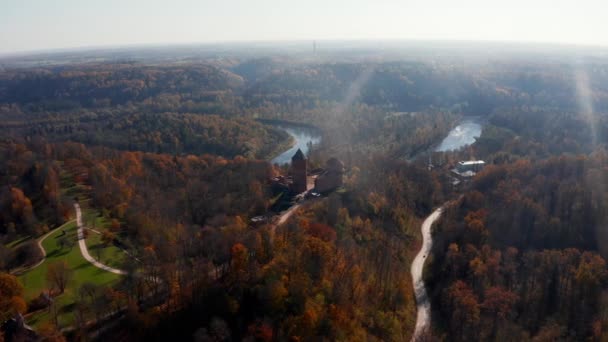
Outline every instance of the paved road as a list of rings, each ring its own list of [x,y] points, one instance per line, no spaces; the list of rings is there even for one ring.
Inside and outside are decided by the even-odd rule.
[[[275,228],[285,223],[291,216],[300,206],[300,204],[296,204],[283,213],[279,218],[277,222],[273,228]]]
[[[117,274],[126,276],[127,272],[119,269],[113,268],[109,266],[103,264],[94,259],[89,253],[85,240],[80,207],[78,203],[75,203],[74,205],[76,212],[76,219],[78,230],[78,240],[81,253],[85,259],[95,266],[106,271]]]
[[[319,198],[309,198],[311,199],[306,199],[299,202],[280,214],[280,215],[274,224],[272,225],[271,230],[271,238],[273,238],[275,234],[276,229],[280,226],[284,224],[293,214],[296,210],[304,205],[304,204],[312,202],[318,199]]]
[[[15,275],[20,275],[30,271],[38,267],[43,263],[45,262],[47,253],[42,244],[44,240],[50,236],[52,234],[58,229],[63,227],[63,226],[72,221],[68,221],[63,225],[52,230],[47,233],[43,236],[37,239],[36,244],[37,242],[37,246],[41,252],[42,257],[40,261],[33,265],[25,268],[16,270],[11,273]]]
[[[422,246],[419,252],[416,256],[411,266],[411,272],[417,306],[417,319],[414,333],[412,337],[412,341],[417,341],[421,336],[430,326],[430,304],[423,280],[423,273],[424,263],[431,250],[432,242],[431,228],[433,224],[440,216],[442,212],[442,208],[439,208],[425,219],[421,227],[421,231],[423,238]]]
[[[37,240],[37,245],[40,250],[42,253],[42,257],[40,261],[38,263],[27,269],[27,271],[29,271],[39,266],[45,261],[47,253],[42,244],[43,241],[53,233],[56,231],[52,230]]]

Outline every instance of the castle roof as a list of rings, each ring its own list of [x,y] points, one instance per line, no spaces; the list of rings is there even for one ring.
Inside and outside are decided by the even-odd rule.
[[[301,149],[298,149],[297,151],[292,158],[292,161],[299,160],[305,160],[305,157]]]

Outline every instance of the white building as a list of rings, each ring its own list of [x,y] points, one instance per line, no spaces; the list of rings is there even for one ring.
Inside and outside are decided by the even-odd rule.
[[[481,160],[476,160],[474,161],[462,161],[458,162],[457,168],[458,172],[463,173],[468,172],[466,171],[478,172],[482,170],[485,165],[485,162]]]
[[[476,173],[482,170],[485,165],[485,162],[481,160],[477,160],[473,161],[460,161],[455,169],[451,171],[460,179],[466,179],[471,178],[476,175]]]

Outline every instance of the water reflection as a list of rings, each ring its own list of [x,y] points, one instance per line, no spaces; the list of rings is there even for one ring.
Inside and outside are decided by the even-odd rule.
[[[465,146],[473,144],[480,136],[482,131],[482,125],[471,118],[463,121],[457,126],[449,132],[449,133],[435,150],[437,152],[443,152],[457,150]]]
[[[318,144],[321,140],[320,134],[314,129],[305,127],[286,124],[272,124],[276,127],[284,130],[294,138],[295,144],[289,149],[285,151],[271,160],[272,164],[283,164],[290,163],[292,157],[299,148],[307,155],[310,146]]]

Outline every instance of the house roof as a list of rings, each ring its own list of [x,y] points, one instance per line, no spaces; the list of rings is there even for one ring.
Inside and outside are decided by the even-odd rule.
[[[462,165],[481,165],[485,164],[485,162],[481,160],[476,160],[472,161],[459,161],[459,164]]]
[[[305,160],[305,157],[301,149],[298,149],[297,151],[292,158],[292,161],[297,160]]]

